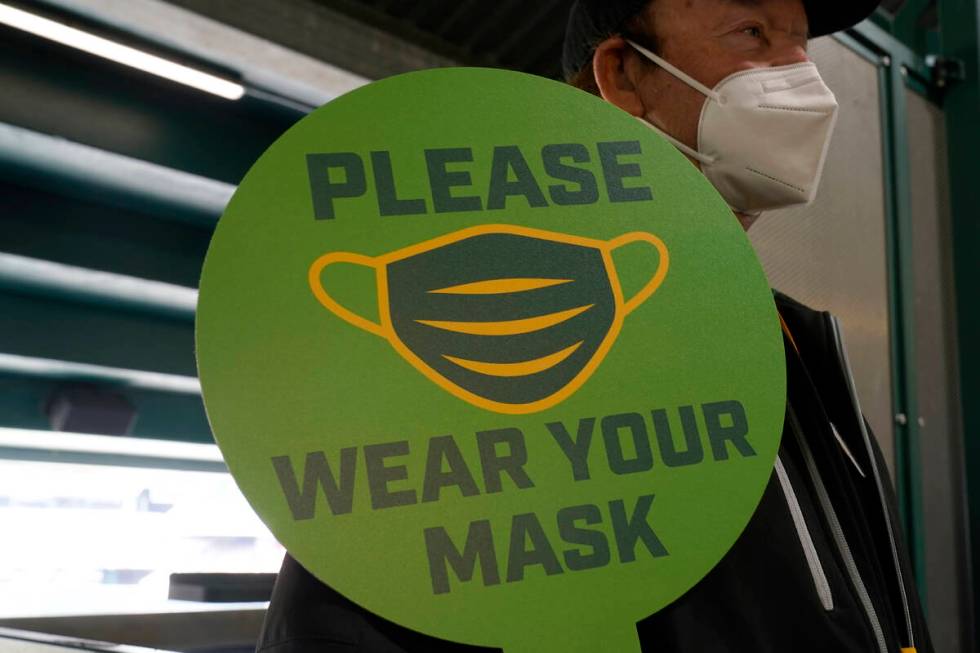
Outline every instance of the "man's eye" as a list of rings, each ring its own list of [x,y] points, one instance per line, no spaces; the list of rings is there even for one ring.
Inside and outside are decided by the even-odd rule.
[[[753,37],[754,38],[762,38],[763,32],[761,28],[757,26],[751,26],[743,29],[740,31],[743,33]]]

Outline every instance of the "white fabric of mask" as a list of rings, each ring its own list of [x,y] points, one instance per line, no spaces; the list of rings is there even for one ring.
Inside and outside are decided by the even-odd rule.
[[[697,151],[680,142],[647,120],[642,121],[666,138],[682,151],[701,163],[701,170],[735,211],[750,214],[812,202],[818,188],[838,110],[838,103],[812,62],[744,70],[727,77],[710,89],[660,57],[632,41],[627,42],[641,54],[707,97],[700,114]]]

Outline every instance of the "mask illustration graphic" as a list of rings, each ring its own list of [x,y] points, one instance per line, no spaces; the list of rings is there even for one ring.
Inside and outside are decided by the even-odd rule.
[[[605,241],[510,225],[486,225],[462,230],[376,257],[347,252],[330,252],[318,258],[309,268],[309,283],[315,297],[327,309],[350,324],[384,338],[421,373],[453,395],[486,410],[511,414],[530,414],[554,406],[573,394],[595,371],[613,345],[626,316],[648,299],[662,284],[669,266],[668,249],[658,237],[638,231]],[[375,323],[339,304],[324,287],[322,276],[326,267],[340,263],[368,266],[375,270],[380,321]],[[651,244],[660,256],[656,272],[633,297],[625,299],[611,254],[617,248],[636,242]]]

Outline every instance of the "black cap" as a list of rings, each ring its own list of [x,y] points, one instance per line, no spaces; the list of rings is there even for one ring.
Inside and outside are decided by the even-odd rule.
[[[625,22],[639,13],[651,0],[575,0],[571,8],[564,41],[562,62],[565,79],[570,79],[589,61],[597,44],[622,28]],[[846,2],[838,2],[831,0],[803,0],[809,23],[811,37],[823,36],[852,26],[868,17],[879,4],[881,0],[850,0]]]

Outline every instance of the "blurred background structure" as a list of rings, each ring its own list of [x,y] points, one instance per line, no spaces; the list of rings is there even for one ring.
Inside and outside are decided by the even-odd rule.
[[[503,67],[557,78],[568,0],[455,0],[0,0],[0,626],[182,651],[250,651],[282,549],[252,514],[229,477],[211,437],[196,378],[193,333],[197,281],[212,230],[237,183],[267,146],[312,109],[370,80],[425,67],[463,65]],[[980,641],[975,598],[980,587],[980,292],[980,64],[980,5],[974,0],[886,0],[873,18],[843,34],[814,41],[811,52],[843,106],[819,200],[791,216],[765,215],[750,235],[776,288],[842,318],[865,411],[889,459],[937,651],[967,653]],[[18,635],[21,648],[72,645]]]

